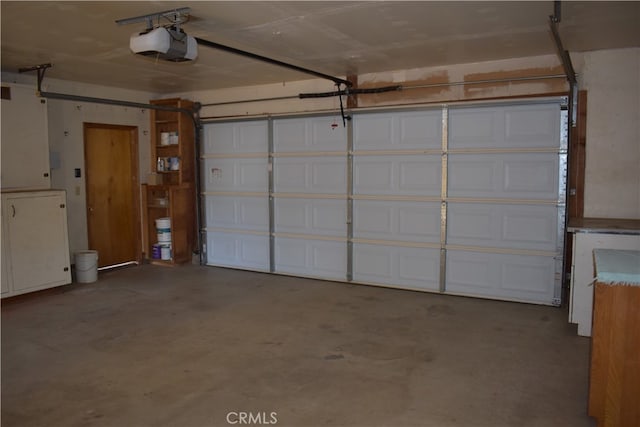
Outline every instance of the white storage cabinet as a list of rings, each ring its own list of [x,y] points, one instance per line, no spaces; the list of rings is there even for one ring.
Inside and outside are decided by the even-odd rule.
[[[67,226],[66,203],[66,196],[64,191],[55,190],[2,193],[2,298],[71,283],[70,261]]]

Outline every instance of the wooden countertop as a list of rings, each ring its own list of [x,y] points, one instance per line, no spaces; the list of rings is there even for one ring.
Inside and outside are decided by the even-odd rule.
[[[605,218],[571,218],[568,223],[567,232],[595,233],[624,234],[640,234],[640,219],[627,219]]]

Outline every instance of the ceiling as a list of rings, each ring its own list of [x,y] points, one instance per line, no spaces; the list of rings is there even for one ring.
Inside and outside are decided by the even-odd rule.
[[[47,1],[43,2],[1,0],[1,71],[16,72],[21,67],[52,63],[47,77],[162,93],[214,89],[308,79],[307,75],[200,45],[198,60],[186,63],[167,63],[131,54],[128,45],[131,34],[142,31],[145,24],[116,25],[114,20],[187,6],[191,8],[191,20],[182,27],[188,34],[335,76],[552,54],[556,52],[548,24],[554,6],[552,1],[521,2],[451,1],[442,2],[420,1],[404,2],[280,1],[225,1],[165,2],[158,1],[86,2]],[[640,2],[612,2],[571,1],[562,3],[560,32],[565,48],[571,52],[640,46]]]

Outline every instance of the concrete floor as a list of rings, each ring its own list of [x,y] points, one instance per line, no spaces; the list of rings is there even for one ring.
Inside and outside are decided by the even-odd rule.
[[[563,309],[327,282],[190,265],[174,268],[145,265],[100,274],[98,283],[71,286],[2,303],[2,426],[216,426],[241,425],[237,413],[244,412],[266,425],[301,426],[510,426],[579,427],[596,425],[586,414],[588,382],[589,339],[578,337]]]

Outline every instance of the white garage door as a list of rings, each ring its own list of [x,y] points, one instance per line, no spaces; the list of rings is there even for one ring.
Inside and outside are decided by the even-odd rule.
[[[273,211],[274,259],[273,272],[342,280],[346,280],[347,268],[347,141],[345,127],[332,127],[333,119],[329,117],[312,117],[308,118],[277,119],[273,121]]]
[[[353,125],[353,281],[439,291],[440,258],[441,176],[442,114],[440,110],[425,110],[416,112],[397,112],[355,115]]]
[[[218,123],[204,127],[203,184],[203,199],[205,215],[206,246],[207,264],[261,271],[269,271],[270,262],[269,237],[269,192],[267,171],[269,147],[268,142],[269,126],[267,120],[224,123]]]
[[[562,108],[563,98],[532,102],[442,107],[430,109],[355,114],[348,128],[333,127],[334,117],[297,117],[207,124],[205,128],[205,151],[204,155],[207,264],[429,291],[558,305],[561,285],[567,138],[566,113]]]

